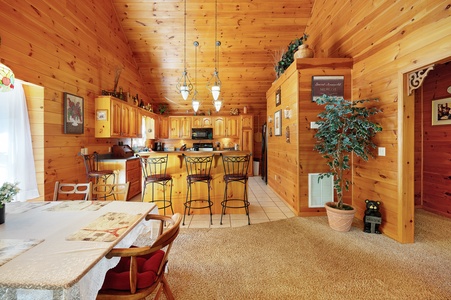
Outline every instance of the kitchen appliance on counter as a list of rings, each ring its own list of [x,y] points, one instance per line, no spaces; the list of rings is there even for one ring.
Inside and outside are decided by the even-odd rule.
[[[160,142],[156,142],[155,144],[154,142],[154,145],[152,149],[154,151],[164,151],[164,143]]]
[[[192,128],[192,139],[207,139],[212,140],[213,138],[213,129],[211,128]]]
[[[193,147],[195,151],[212,151],[214,150],[213,145],[213,143],[193,143]]]
[[[133,156],[134,154],[134,152],[130,146],[126,145],[113,145],[112,149],[113,157],[116,158],[129,158]]]

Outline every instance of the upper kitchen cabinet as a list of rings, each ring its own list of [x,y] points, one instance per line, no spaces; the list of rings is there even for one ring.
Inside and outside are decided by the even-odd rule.
[[[95,112],[96,116],[95,127],[95,137],[98,138],[125,137],[138,137],[139,133],[138,122],[138,108],[118,99],[110,96],[100,96],[95,99]]]
[[[230,117],[215,117],[213,120],[213,134],[215,138],[240,138],[239,132],[240,126],[239,116],[232,116]]]
[[[191,119],[193,119],[192,128],[211,128],[213,127],[212,118],[213,117],[207,116],[196,116]]]
[[[192,117],[185,116],[181,117],[177,116],[170,116],[169,119],[169,138],[172,139],[191,139]]]

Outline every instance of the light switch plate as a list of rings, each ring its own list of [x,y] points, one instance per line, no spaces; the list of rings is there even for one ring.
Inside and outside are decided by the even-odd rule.
[[[310,128],[313,129],[318,129],[319,127],[319,125],[315,122],[310,122]]]
[[[386,151],[385,147],[378,147],[378,156],[384,156],[386,155]]]

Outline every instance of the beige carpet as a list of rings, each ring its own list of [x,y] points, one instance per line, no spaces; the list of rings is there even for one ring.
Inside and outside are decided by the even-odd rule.
[[[363,224],[357,221],[351,231],[346,233],[335,232],[329,228],[325,217],[296,218],[236,228],[214,229],[183,229],[177,239],[171,252],[168,279],[175,297],[179,300],[200,299],[451,299],[451,220],[418,209],[416,213],[416,243],[402,245],[383,235],[367,234],[362,231]]]

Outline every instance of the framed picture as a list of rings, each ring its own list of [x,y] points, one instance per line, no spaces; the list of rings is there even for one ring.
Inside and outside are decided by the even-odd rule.
[[[281,103],[281,89],[279,88],[276,92],[275,99],[275,103],[276,107],[280,105]]]
[[[274,117],[274,135],[277,136],[281,136],[282,134],[282,110],[279,110],[275,112]]]
[[[312,102],[314,102],[320,97],[324,95],[340,97],[344,97],[344,76],[312,76]]]
[[[107,113],[108,115],[108,111],[105,109],[100,109],[96,111],[96,118],[97,120],[106,121],[108,120]]]
[[[444,98],[446,99],[434,100],[432,102],[432,125],[446,125],[451,124],[451,98]]]
[[[64,109],[63,113],[64,123],[64,133],[75,134],[80,134],[84,133],[84,98],[68,93],[64,93]]]

